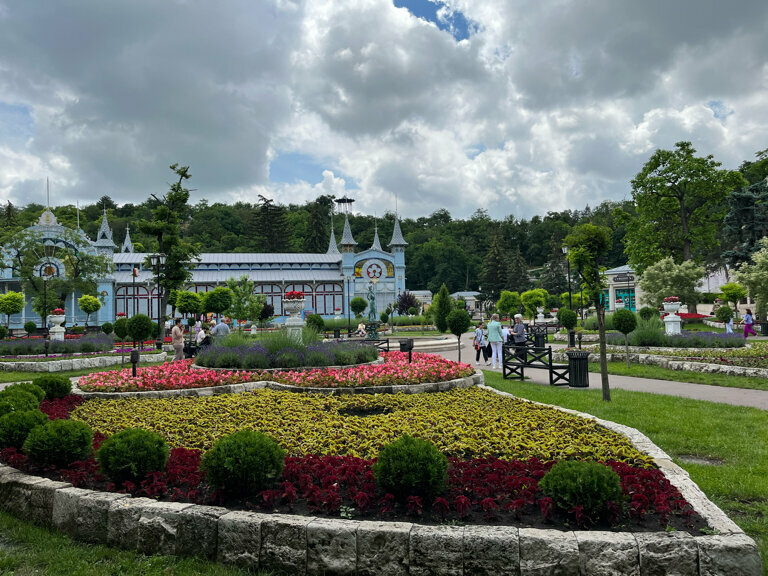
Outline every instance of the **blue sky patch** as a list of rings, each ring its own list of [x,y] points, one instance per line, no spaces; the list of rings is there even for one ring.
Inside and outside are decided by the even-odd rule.
[[[718,100],[712,100],[707,102],[707,106],[712,110],[714,117],[724,122],[726,118],[734,113],[733,109],[726,106],[722,101]]]
[[[34,123],[31,114],[31,110],[28,106],[14,105],[0,102],[0,143],[11,144],[23,144],[34,135]]]
[[[446,10],[442,15],[437,13],[443,8],[451,8],[448,4],[439,0],[394,0],[395,7],[404,7],[416,17],[436,24],[440,30],[446,31],[452,34],[457,41],[468,39],[470,34],[469,23],[461,12],[457,11]]]
[[[270,181],[277,182],[293,183],[302,180],[312,184],[320,183],[323,178],[322,173],[325,167],[314,160],[311,156],[298,153],[279,153],[270,164]]]

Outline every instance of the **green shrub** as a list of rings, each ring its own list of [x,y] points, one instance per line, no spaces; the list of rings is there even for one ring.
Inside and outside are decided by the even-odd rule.
[[[727,306],[721,306],[717,311],[715,315],[718,320],[724,323],[728,323],[733,316],[734,315],[733,311],[730,307],[726,305]]]
[[[125,481],[140,482],[149,472],[164,471],[169,452],[169,448],[164,438],[155,432],[141,429],[129,428],[112,435],[103,442],[96,454],[96,459],[99,464],[101,472],[119,486]]]
[[[379,453],[377,462],[373,466],[373,472],[376,483],[385,491],[394,495],[397,500],[403,501],[409,496],[419,496],[430,502],[447,488],[447,458],[439,449],[428,441],[404,435],[394,442],[383,447]]]
[[[117,319],[114,324],[113,329],[116,336],[122,341],[124,341],[128,335],[128,319],[123,317]]]
[[[234,496],[255,495],[281,477],[286,452],[272,439],[263,433],[251,430],[241,430],[217,441],[211,449],[203,455],[201,467],[206,471],[208,483]]]
[[[242,368],[248,370],[266,369],[270,368],[270,364],[268,356],[261,354],[246,354],[242,360]]]
[[[37,324],[35,322],[31,321],[27,321],[24,325],[24,329],[27,334],[31,334],[35,332],[37,328]]]
[[[415,316],[417,314],[418,310],[414,307],[410,307],[407,311],[407,314],[411,316]]]
[[[241,358],[239,354],[235,352],[222,352],[215,360],[215,368],[229,368],[236,369],[241,368]]]
[[[86,330],[84,326],[73,326],[68,329],[69,334],[84,334]]]
[[[39,406],[39,402],[34,394],[19,388],[13,389],[9,388],[0,392],[0,416],[10,413],[20,411],[36,410]]]
[[[596,314],[588,317],[584,321],[584,329],[589,330],[598,331],[598,326]],[[613,313],[605,312],[605,330],[614,330],[613,321]]]
[[[290,368],[297,367],[301,365],[301,363],[297,354],[293,352],[289,351],[283,351],[278,354],[275,358],[275,366],[278,368]]]
[[[383,311],[379,315],[379,319],[382,324],[386,324],[387,323],[389,319],[389,315],[388,313]]]
[[[49,420],[47,416],[38,410],[28,410],[24,411],[16,411],[8,413],[0,417],[0,447],[4,448],[8,447],[21,448],[31,430],[36,427],[46,424]]]
[[[108,335],[112,334],[112,333],[114,329],[113,324],[109,322],[106,322],[101,326],[101,330],[104,334]]]
[[[34,384],[44,390],[46,398],[50,400],[57,398],[61,398],[70,394],[72,389],[71,382],[68,377],[56,374],[46,374],[33,380],[33,384]]]
[[[642,320],[648,321],[654,317],[659,317],[659,311],[654,308],[646,306],[640,309],[638,314]]]
[[[611,502],[620,503],[623,496],[619,476],[614,470],[605,465],[593,462],[567,461],[560,461],[553,465],[549,472],[541,478],[538,485],[543,494],[552,498],[558,507],[567,512],[576,506],[583,506],[586,514],[594,521],[604,515],[606,511],[606,503]]]
[[[323,318],[318,314],[313,314],[306,316],[305,321],[306,326],[311,327],[317,332],[323,332],[325,329],[325,322]]]
[[[156,335],[158,330],[152,326],[156,324],[146,315],[142,314],[137,314],[128,319],[126,329],[131,340],[141,342]]]
[[[558,311],[556,316],[560,324],[568,330],[572,330],[576,326],[578,319],[577,313],[570,309],[566,308],[562,308],[558,310]]]
[[[0,325],[0,340],[5,339],[8,333],[8,329],[4,326]]]
[[[613,316],[613,322],[614,328],[623,334],[628,334],[637,328],[637,320],[635,315],[631,310],[625,309],[620,309],[615,312]]]
[[[38,402],[41,402],[45,397],[45,391],[39,386],[33,383],[27,382],[21,382],[10,385],[4,389],[7,391],[22,390],[31,394],[37,398]]]
[[[665,342],[664,326],[662,320],[657,317],[653,317],[647,321],[641,319],[637,324],[637,326],[633,332],[629,334],[629,344],[632,346],[647,346],[654,347],[663,346]]]
[[[58,419],[32,429],[23,446],[24,452],[33,460],[41,464],[62,467],[68,466],[72,462],[89,458],[93,452],[93,433],[87,425],[79,421]]]
[[[240,331],[233,331],[223,337],[216,338],[216,345],[231,348],[242,346],[251,345],[254,341],[251,337]]]

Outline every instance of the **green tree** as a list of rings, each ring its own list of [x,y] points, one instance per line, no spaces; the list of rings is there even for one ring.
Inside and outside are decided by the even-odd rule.
[[[332,212],[333,196],[327,195],[322,195],[313,202],[306,204],[307,216],[307,228],[303,243],[303,250],[310,253],[324,253],[328,247],[329,237],[328,227]]]
[[[143,343],[145,339],[150,338],[153,334],[154,323],[152,321],[147,315],[141,314],[137,314],[128,319],[126,327],[128,334],[133,341],[139,343],[139,347]]]
[[[664,297],[677,296],[691,308],[698,302],[699,295],[696,288],[700,280],[705,274],[704,268],[690,261],[676,264],[670,256],[647,268],[640,279],[639,284],[643,294],[641,299],[643,303],[657,308],[662,305]]]
[[[548,262],[544,265],[541,277],[541,287],[545,289],[551,294],[559,294],[568,290],[568,274],[567,263],[560,244],[553,238],[550,243],[551,249]]]
[[[177,310],[186,317],[199,314],[203,311],[203,300],[199,293],[188,291],[176,291],[175,305]]]
[[[725,199],[730,191],[746,183],[739,172],[719,169],[720,163],[715,161],[712,155],[701,157],[695,156],[696,151],[690,142],[677,142],[675,150],[657,150],[631,182],[633,198],[637,209],[637,216],[629,223],[625,243],[625,251],[634,270],[642,275],[646,268],[665,256],[672,256],[676,262],[689,261],[703,262],[706,256],[718,243],[718,230],[725,214]]]
[[[290,252],[291,231],[284,206],[275,204],[273,200],[259,194],[258,202],[249,222],[248,230],[254,241],[254,247],[258,252],[273,253]]]
[[[417,299],[411,292],[405,291],[399,295],[397,306],[397,311],[399,315],[403,315],[408,314],[410,308],[414,308],[418,309],[420,305],[419,301]]]
[[[528,316],[533,317],[536,315],[538,307],[544,307],[546,304],[548,294],[546,290],[542,289],[533,289],[522,293],[520,296],[522,304],[525,308]]]
[[[447,318],[449,314],[454,308],[447,286],[443,283],[434,299],[430,308],[433,312],[433,315],[436,327],[441,332],[446,332],[448,329]]]
[[[494,236],[487,256],[483,262],[482,273],[482,279],[483,292],[490,295],[494,298],[501,294],[501,290],[508,286],[508,268],[509,254],[504,244],[503,235],[498,231]]]
[[[360,317],[367,307],[368,305],[367,300],[363,298],[358,296],[351,299],[350,304],[350,309],[356,318]]]
[[[22,293],[12,291],[8,291],[7,293],[0,295],[0,313],[5,314],[6,316],[6,327],[9,328],[11,315],[21,313],[26,303]]]
[[[85,325],[87,328],[89,319],[91,314],[96,313],[101,307],[101,303],[99,299],[95,297],[86,294],[82,296],[78,299],[78,305],[82,311],[86,313],[86,320]]]
[[[466,310],[453,309],[446,317],[446,324],[451,333],[457,337],[458,361],[461,362],[461,343],[460,339],[462,335],[467,332],[471,324],[471,318]]]
[[[190,178],[189,167],[174,164],[169,167],[179,179],[171,185],[168,193],[161,197],[151,194],[151,220],[141,219],[137,222],[137,227],[140,232],[154,239],[159,253],[166,255],[165,264],[159,267],[159,283],[162,288],[161,295],[161,310],[166,310],[170,291],[181,289],[191,278],[191,264],[199,255],[195,245],[182,238],[182,224],[189,214],[189,190],[183,187],[184,181]],[[144,266],[154,272],[148,256]]]
[[[731,282],[721,286],[720,290],[725,300],[734,304],[734,311],[738,319],[738,302],[747,297],[747,288],[738,282]]]
[[[723,242],[726,248],[722,255],[723,259],[733,267],[749,261],[752,253],[760,248],[759,243],[762,238],[768,235],[768,182],[762,180],[751,185],[732,191],[727,200],[727,211],[723,223]]]
[[[511,252],[509,261],[506,272],[506,287],[521,294],[531,288],[531,282],[528,273],[528,266],[518,245]]]
[[[522,303],[521,298],[519,293],[505,290],[502,289],[501,296],[496,305],[497,312],[510,317],[519,310]]]
[[[583,224],[576,227],[566,238],[564,243],[569,249],[567,256],[571,264],[572,270],[576,269],[582,281],[582,285],[589,297],[599,304],[596,306],[599,335],[600,363],[602,391],[602,397],[604,401],[610,401],[610,390],[608,377],[605,332],[605,308],[600,304],[605,282],[602,264],[610,250],[612,238],[610,228],[589,224]]]
[[[203,311],[206,313],[211,313],[221,315],[231,308],[232,304],[232,291],[227,287],[220,286],[204,294],[202,298],[203,304]]]
[[[755,299],[758,319],[762,321],[768,311],[768,238],[761,238],[759,245],[759,249],[754,252],[751,257],[751,262],[742,264],[733,274],[733,278],[747,288],[751,297]]]
[[[615,311],[613,315],[613,325],[615,329],[625,335],[625,351],[627,367],[630,368],[630,358],[629,349],[628,334],[637,328],[637,320],[635,315],[631,310],[624,308]]]
[[[249,280],[247,276],[243,275],[239,279],[231,278],[227,280],[227,286],[232,294],[232,303],[228,313],[232,317],[239,320],[249,320],[252,322],[258,321],[261,314],[262,309],[266,303],[266,298],[262,295],[258,295],[254,294],[254,282]]]

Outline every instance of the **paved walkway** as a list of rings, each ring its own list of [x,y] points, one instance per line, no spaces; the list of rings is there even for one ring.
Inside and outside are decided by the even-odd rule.
[[[641,378],[616,375],[609,375],[609,384],[611,388],[622,389],[674,396],[757,408],[768,411],[768,391],[724,387],[663,380]],[[526,368],[526,382],[549,385],[548,371],[539,369]],[[471,345],[472,333],[463,335],[461,340],[464,345],[461,351],[462,362],[475,363],[475,351]],[[589,389],[601,389],[601,383],[600,374],[589,372]],[[454,350],[438,352],[441,356],[453,360],[458,360],[458,350]],[[483,366],[482,355],[479,368],[490,371],[501,372],[500,368],[494,369],[489,366]],[[552,344],[553,349],[565,347],[561,344]]]

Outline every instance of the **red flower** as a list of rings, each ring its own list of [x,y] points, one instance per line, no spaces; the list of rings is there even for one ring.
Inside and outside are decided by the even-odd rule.
[[[65,310],[61,308],[56,308],[51,311],[52,316],[53,315],[63,315],[65,314]]]
[[[294,300],[303,299],[305,296],[304,292],[300,291],[287,291],[284,298],[287,300]]]

